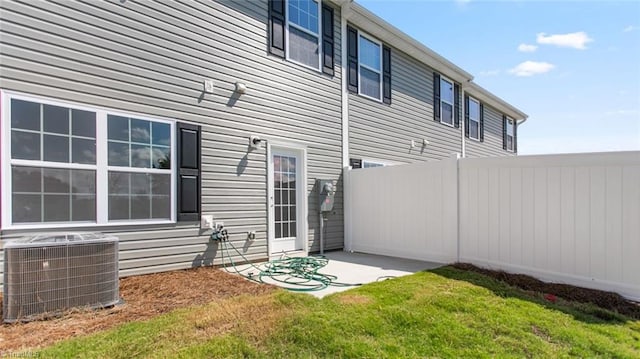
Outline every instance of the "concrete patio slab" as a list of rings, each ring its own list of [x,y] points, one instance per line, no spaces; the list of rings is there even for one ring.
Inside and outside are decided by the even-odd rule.
[[[328,260],[328,264],[319,271],[319,273],[336,276],[337,278],[336,282],[350,284],[366,284],[389,278],[397,277],[412,274],[420,271],[437,268],[445,264],[369,254],[357,253],[350,253],[342,251],[333,251],[331,252],[326,252],[325,256]],[[351,289],[356,286],[329,286],[321,290],[306,292],[312,295],[321,298],[327,295]],[[258,273],[249,267],[261,266],[261,264],[246,264],[237,266],[238,270],[242,271],[245,275],[250,272]]]
[[[387,278],[397,277],[412,274],[420,271],[437,268],[445,264],[431,262],[414,260],[360,253],[352,253],[341,251],[325,252],[325,257],[329,259],[328,265],[319,271],[321,273],[334,275],[338,277],[337,281],[342,283],[359,284],[363,284],[375,282]],[[327,295],[347,290],[354,287],[346,287],[330,286],[322,290],[309,293],[315,296],[321,298]]]

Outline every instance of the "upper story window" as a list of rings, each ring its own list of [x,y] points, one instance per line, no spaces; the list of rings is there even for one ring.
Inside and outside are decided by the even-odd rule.
[[[380,42],[350,26],[347,26],[347,67],[346,72],[349,92],[355,93],[391,105],[391,49]]]
[[[382,89],[382,47],[380,43],[359,34],[359,41],[358,45],[359,51],[358,57],[359,75],[359,94],[381,101]]]
[[[2,205],[3,225],[12,226],[46,227],[106,224],[166,222],[175,220],[175,163],[174,159],[175,135],[175,122],[119,113],[106,110],[15,95],[7,95],[2,97],[3,111],[2,131],[3,143],[7,144],[2,163]]]
[[[319,1],[313,0],[288,0],[287,15],[287,29],[288,45],[287,58],[290,60],[318,70],[320,66],[320,6]]]
[[[454,86],[452,82],[445,78],[441,76],[440,79],[440,112],[441,116],[440,118],[440,122],[454,127]]]
[[[478,101],[471,97],[469,97],[468,106],[468,112],[469,116],[468,121],[468,130],[469,138],[480,140],[480,123],[481,109],[479,101]]]
[[[514,130],[514,120],[508,117],[506,119],[506,128],[505,132],[506,138],[506,149],[509,151],[514,151],[515,145],[514,146],[515,141]]]
[[[332,76],[334,75],[334,11],[332,7],[322,3],[321,0],[268,0],[269,8],[268,28],[269,42],[268,50],[271,54],[319,71]]]

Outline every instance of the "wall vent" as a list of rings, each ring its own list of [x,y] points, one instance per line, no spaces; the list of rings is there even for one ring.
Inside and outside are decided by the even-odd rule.
[[[55,314],[67,309],[79,307],[101,308],[115,305],[119,300],[118,265],[118,239],[98,233],[46,233],[7,242],[4,247],[4,270],[3,319],[5,323],[20,321],[27,321]]]

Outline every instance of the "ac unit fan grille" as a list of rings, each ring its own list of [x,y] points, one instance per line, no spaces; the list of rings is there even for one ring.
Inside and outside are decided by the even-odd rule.
[[[118,241],[97,242],[93,241],[89,243],[68,243],[56,245],[5,248],[5,254],[3,320],[7,322],[24,321],[43,314],[59,312],[68,309],[81,306],[94,308],[115,305],[119,300],[118,275]]]

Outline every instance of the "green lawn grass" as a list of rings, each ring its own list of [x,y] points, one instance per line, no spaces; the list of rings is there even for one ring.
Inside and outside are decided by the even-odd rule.
[[[540,295],[527,293],[479,274],[445,267],[435,270],[370,284],[320,300],[310,296],[283,291],[257,296],[241,296],[202,306],[178,310],[145,322],[129,323],[105,332],[59,343],[40,352],[41,357],[93,357],[116,358],[148,357],[167,358],[301,357],[352,358],[495,357],[621,357],[640,358],[640,322],[590,305],[565,302],[549,303]]]

